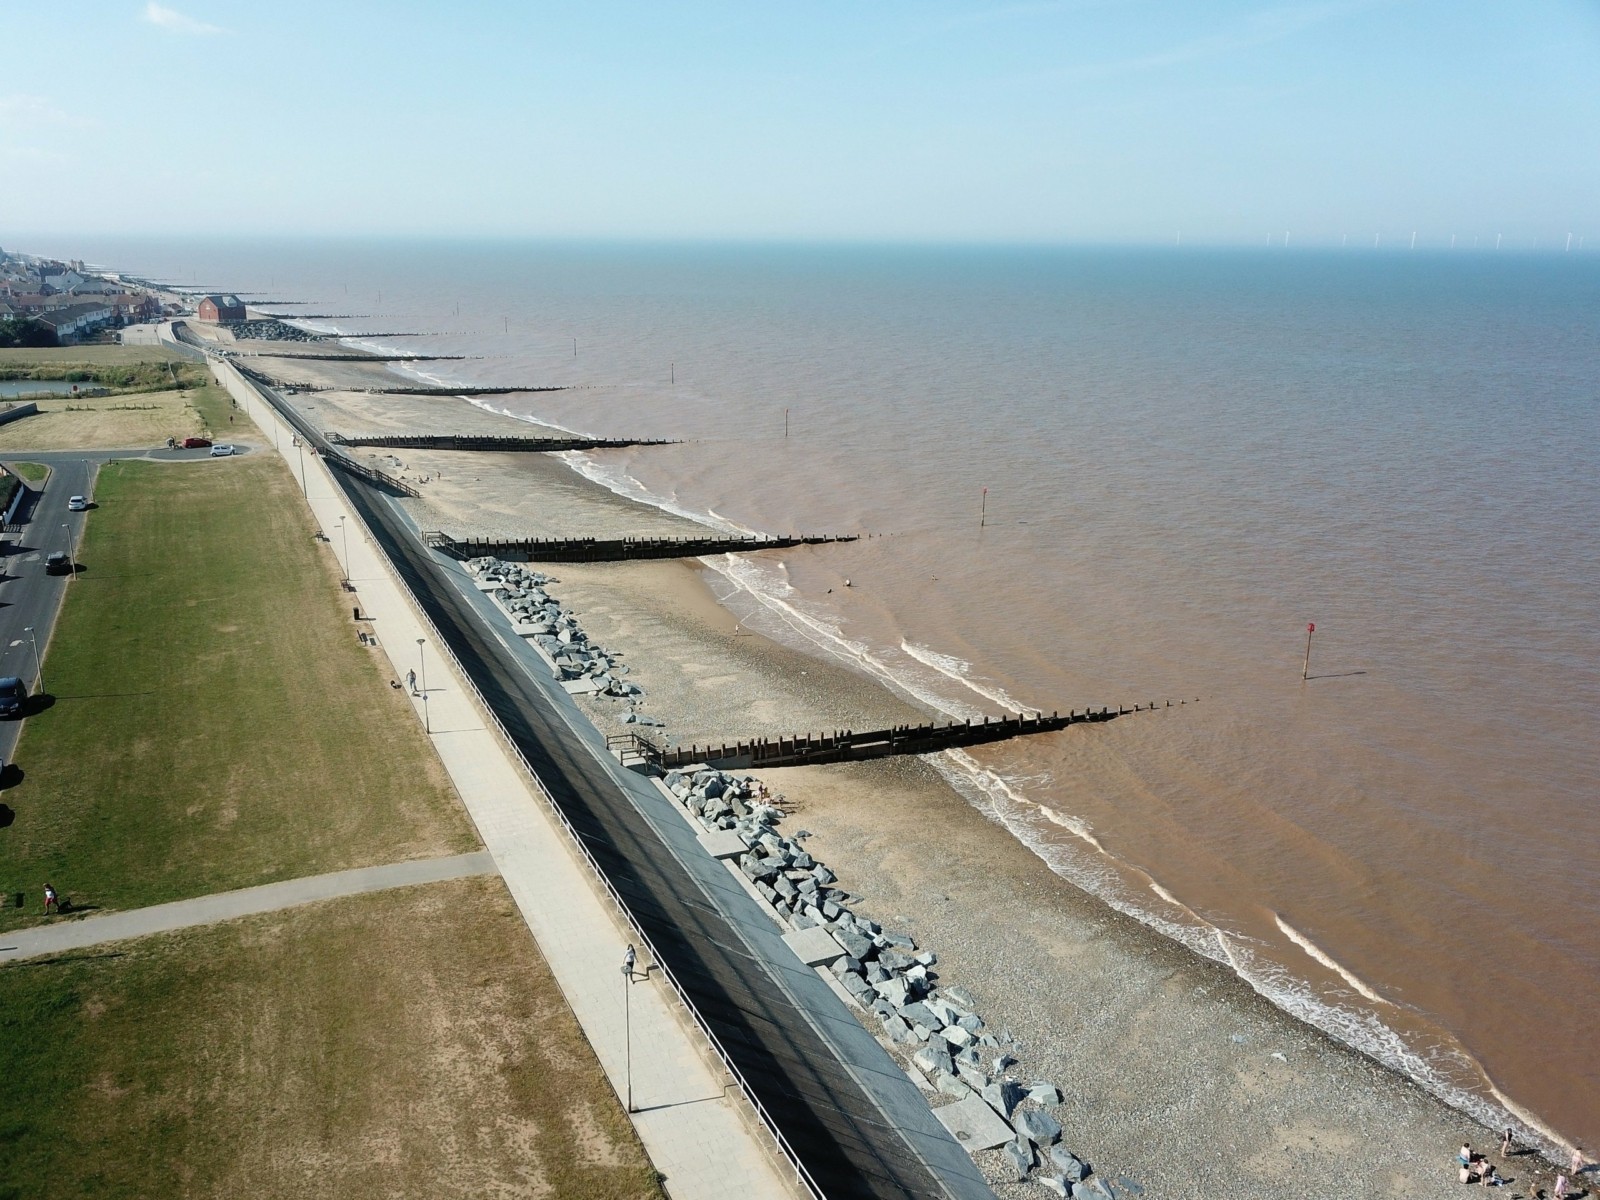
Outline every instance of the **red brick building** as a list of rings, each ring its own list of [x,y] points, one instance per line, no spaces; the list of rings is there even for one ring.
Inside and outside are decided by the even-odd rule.
[[[221,323],[241,321],[246,319],[245,305],[235,295],[208,295],[201,300],[198,307],[198,318],[202,321],[210,323]]]

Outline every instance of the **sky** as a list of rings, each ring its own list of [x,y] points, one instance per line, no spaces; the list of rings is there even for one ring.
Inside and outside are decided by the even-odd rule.
[[[1600,0],[1037,0],[811,0],[372,3],[98,0],[62,5],[0,0],[0,246],[31,234],[384,235],[1266,245],[1446,241],[1556,245],[1569,231],[1600,250]]]

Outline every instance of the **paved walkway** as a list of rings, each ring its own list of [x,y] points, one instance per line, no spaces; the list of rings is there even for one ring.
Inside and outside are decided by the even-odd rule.
[[[492,856],[482,851],[469,854],[409,861],[324,874],[95,917],[69,919],[0,936],[0,962],[49,954],[274,911],[319,901],[497,872]]]
[[[632,1122],[674,1200],[760,1200],[797,1195],[724,1092],[725,1075],[707,1065],[708,1050],[670,994],[655,978],[625,988],[620,966],[629,934],[571,851],[563,832],[494,733],[485,725],[466,687],[437,649],[407,597],[344,500],[319,457],[303,458],[308,502],[337,556],[346,554],[338,523],[346,517],[349,562],[345,564],[363,613],[400,681],[412,669],[427,683],[426,707],[432,742],[618,1096],[633,1094]],[[226,366],[221,379],[282,455],[299,481],[302,460],[292,446],[292,430]],[[423,721],[422,699],[414,702]]]

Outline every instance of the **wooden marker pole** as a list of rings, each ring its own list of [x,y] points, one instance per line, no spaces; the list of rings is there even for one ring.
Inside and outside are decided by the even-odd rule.
[[[1305,656],[1303,667],[1302,676],[1303,682],[1308,678],[1312,636],[1314,633],[1315,627],[1314,623],[1308,623],[1307,628],[1307,638]]]
[[[980,529],[985,527],[986,523],[986,513],[987,487],[982,487],[980,510]]]
[[[784,437],[786,440],[789,436],[789,408],[785,406],[784,413]]]
[[[670,364],[670,383],[675,385],[675,362]]]

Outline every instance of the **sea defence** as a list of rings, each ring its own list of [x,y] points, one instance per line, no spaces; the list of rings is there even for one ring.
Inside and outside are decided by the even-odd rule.
[[[722,770],[763,769],[863,760],[900,755],[919,755],[1064,729],[1075,724],[1109,721],[1132,712],[1149,710],[1145,705],[1129,709],[1094,708],[1067,714],[1020,714],[975,722],[902,726],[866,732],[842,731],[706,745],[654,750],[653,761],[664,770],[702,764]]]
[[[422,535],[426,545],[463,561],[480,558],[493,558],[514,562],[596,562],[697,557],[859,540],[859,535],[725,536],[603,539],[593,538],[458,539],[438,531],[427,531]]]
[[[515,436],[450,434],[438,435],[378,435],[349,437],[330,431],[327,436],[331,443],[344,446],[477,452],[555,452],[677,444],[673,439],[631,439],[591,438],[574,435],[569,437],[519,437]]]

